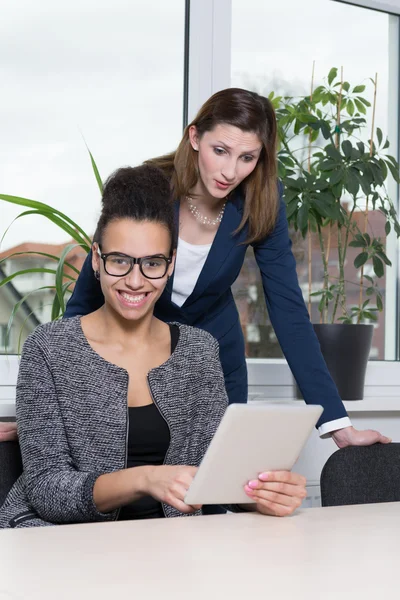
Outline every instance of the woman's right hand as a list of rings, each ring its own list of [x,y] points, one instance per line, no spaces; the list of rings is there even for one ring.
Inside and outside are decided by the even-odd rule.
[[[184,498],[193,479],[197,471],[198,467],[188,466],[175,466],[164,465],[156,466],[146,467],[146,472],[145,489],[146,493],[154,498],[171,506],[183,513],[191,513],[201,508],[200,505],[193,506],[185,503]]]
[[[14,441],[18,440],[17,430],[17,426],[15,422],[0,422],[0,442],[9,441]]]

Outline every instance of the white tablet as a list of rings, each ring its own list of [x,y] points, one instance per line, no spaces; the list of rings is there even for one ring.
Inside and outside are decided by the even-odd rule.
[[[185,498],[186,504],[226,504],[251,503],[252,501],[244,492],[243,487],[250,479],[257,479],[261,472],[272,470],[291,470],[312,430],[322,413],[323,407],[316,405],[277,404],[258,402],[253,404],[233,404],[228,407],[199,467]]]

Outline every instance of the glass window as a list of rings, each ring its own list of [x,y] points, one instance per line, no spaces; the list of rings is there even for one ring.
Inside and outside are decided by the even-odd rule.
[[[388,80],[389,18],[388,14],[326,0],[305,0],[300,7],[296,0],[285,0],[279,3],[267,3],[262,0],[232,0],[232,40],[231,85],[251,89],[268,96],[272,90],[276,95],[291,96],[305,96],[310,93],[313,62],[315,61],[314,89],[323,82],[332,67],[344,68],[344,78],[354,86],[364,84],[378,72],[377,102],[375,124],[391,137],[393,149],[396,143],[395,132],[388,130]],[[243,269],[235,286],[235,296],[240,312],[249,357],[268,357],[283,356],[267,316],[260,277],[250,250]],[[299,281],[306,303],[308,300],[308,242],[292,231],[293,250],[297,261]],[[371,358],[385,359],[385,315],[382,311],[376,324],[371,353]],[[312,272],[313,290],[321,288],[323,272],[317,238],[312,242]],[[371,211],[369,228],[385,240],[384,224],[378,211]],[[358,249],[351,248],[347,258],[345,277],[357,283],[357,274],[352,265]],[[318,297],[314,297],[311,306],[311,319],[319,323]],[[358,290],[355,285],[349,288],[349,304],[357,304]],[[373,88],[371,84],[364,94],[372,102]],[[385,297],[385,276],[379,280],[380,289]],[[334,263],[336,251],[332,243],[331,258]],[[395,277],[395,269],[386,274]]]
[[[144,159],[170,151],[177,146],[182,134],[185,0],[155,0],[151,2],[118,0],[111,3],[103,0],[72,0],[66,4],[44,0],[38,4],[25,0],[4,0],[2,4],[0,24],[0,78],[3,86],[0,113],[0,192],[42,201],[62,210],[92,236],[99,212],[99,191],[92,171],[85,141],[93,155],[103,179],[119,166],[140,164]],[[12,251],[31,250],[59,254],[69,241],[68,235],[40,216],[27,216],[14,223],[2,241],[0,259]],[[7,324],[16,292],[24,295],[36,287],[49,285],[49,277],[37,275],[12,280],[15,290],[0,288],[0,325]],[[8,275],[25,266],[54,267],[44,256],[11,259],[0,265]],[[42,321],[50,319],[51,297],[44,292],[35,300],[31,295],[29,305],[38,309],[38,318]],[[11,222],[23,209],[1,201],[1,219],[0,238]],[[85,255],[77,249],[71,260],[76,266],[81,266]]]

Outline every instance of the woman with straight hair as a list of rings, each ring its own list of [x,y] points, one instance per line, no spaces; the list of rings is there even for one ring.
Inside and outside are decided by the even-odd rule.
[[[226,409],[228,402],[217,341],[207,331],[181,324],[167,324],[154,316],[154,309],[174,268],[176,245],[174,218],[169,182],[158,168],[146,165],[117,170],[105,183],[102,211],[92,249],[92,267],[105,299],[103,305],[92,313],[41,325],[28,338],[23,349],[17,385],[17,421],[24,471],[9,493],[0,511],[0,528],[14,528],[81,522],[156,518],[202,514],[201,506],[188,506],[184,500],[187,490]],[[255,509],[264,514],[284,516],[292,513],[306,495],[304,477],[290,472],[262,473],[243,487],[247,495],[256,504],[232,506],[235,511]]]
[[[218,92],[205,102],[195,118],[186,128],[177,150],[167,155],[147,161],[163,170],[169,179],[175,202],[175,213],[179,229],[176,268],[155,308],[156,317],[166,322],[175,321],[194,326],[209,332],[218,339],[229,402],[246,402],[248,393],[244,338],[231,289],[241,270],[247,247],[251,244],[261,275],[269,317],[282,350],[306,402],[323,405],[324,411],[317,425],[320,435],[331,435],[338,446],[386,443],[391,441],[374,430],[358,431],[353,428],[322,356],[298,283],[295,260],[292,254],[281,184],[277,180],[276,148],[277,140],[276,118],[271,102],[265,97],[243,89],[231,88]],[[93,273],[90,254],[84,264],[64,316],[84,315],[100,307],[104,301],[100,286]]]

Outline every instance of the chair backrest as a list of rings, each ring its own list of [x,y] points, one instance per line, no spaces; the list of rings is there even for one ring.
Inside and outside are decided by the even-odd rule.
[[[329,506],[400,501],[400,443],[393,443],[389,444],[377,444],[370,446],[351,446],[336,451],[327,461],[321,473],[321,500],[322,506]]]
[[[1,507],[8,493],[12,486],[21,474],[23,469],[20,450],[18,442],[14,441],[8,441],[6,442],[0,442],[0,507]]]

